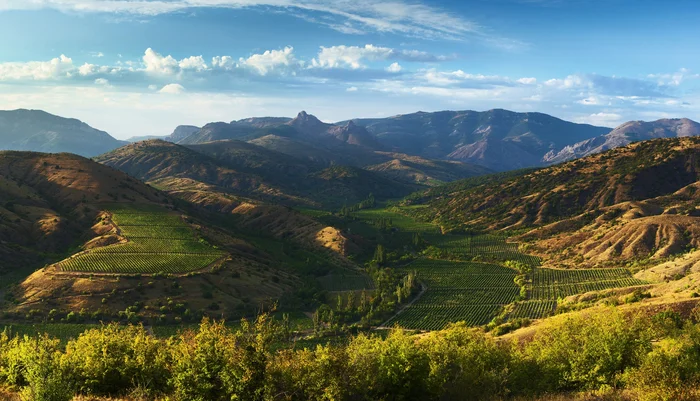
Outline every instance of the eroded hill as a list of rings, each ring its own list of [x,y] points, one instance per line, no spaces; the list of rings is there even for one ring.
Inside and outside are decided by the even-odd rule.
[[[468,182],[434,189],[412,197],[408,202],[425,203],[426,207],[413,209],[416,216],[440,223],[447,230],[501,230],[520,233],[516,240],[528,242],[527,249],[554,263],[575,267],[611,265],[629,263],[646,264],[690,251],[698,246],[697,239],[700,233],[699,200],[696,195],[698,183],[700,138],[677,138],[641,142],[582,159],[543,169],[478,181],[471,187]]]

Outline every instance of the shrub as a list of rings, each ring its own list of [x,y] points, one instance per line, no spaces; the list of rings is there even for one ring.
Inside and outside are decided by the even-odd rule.
[[[150,336],[142,326],[133,326],[121,327],[115,323],[100,328],[89,330],[83,333],[75,340],[69,342],[66,347],[65,361],[70,368],[70,374],[81,393],[96,395],[128,394],[130,390],[138,388],[153,394],[167,391],[168,363],[165,344]]]

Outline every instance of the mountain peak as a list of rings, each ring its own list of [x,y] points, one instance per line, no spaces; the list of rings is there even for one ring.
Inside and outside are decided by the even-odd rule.
[[[313,115],[309,114],[305,111],[302,110],[292,122],[297,121],[297,122],[312,123],[316,124],[317,123],[321,123],[321,121]]]

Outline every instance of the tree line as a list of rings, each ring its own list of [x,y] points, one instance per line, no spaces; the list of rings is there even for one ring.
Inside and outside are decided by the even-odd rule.
[[[154,338],[141,326],[108,325],[87,331],[66,343],[44,336],[11,338],[6,333],[0,334],[0,386],[19,391],[24,399],[36,401],[67,401],[77,394],[96,396],[127,396],[144,399],[203,401],[232,400],[486,400],[594,390],[600,393],[628,391],[632,400],[697,400],[700,378],[700,328],[695,311],[687,321],[671,310],[651,316],[629,316],[612,307],[603,307],[556,320],[526,341],[496,339],[481,330],[455,323],[442,331],[416,336],[399,329],[392,330],[387,336],[359,334],[340,344],[319,345],[314,348],[296,347],[284,325],[263,314],[253,322],[243,321],[241,329],[233,331],[221,322],[203,320],[199,327],[168,339]]]

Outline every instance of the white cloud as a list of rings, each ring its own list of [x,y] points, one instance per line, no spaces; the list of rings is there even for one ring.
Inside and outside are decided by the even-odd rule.
[[[142,58],[146,68],[146,71],[150,73],[165,75],[172,75],[177,73],[180,67],[180,63],[171,56],[163,56],[149,47]]]
[[[493,75],[488,75],[467,73],[461,70],[449,71],[439,71],[435,69],[422,70],[418,75],[419,78],[432,85],[446,86],[459,84],[469,81],[485,83],[500,84],[510,83],[510,78]]]
[[[148,86],[148,89],[152,91],[154,91],[158,89],[158,86],[154,84],[152,84]]]
[[[656,80],[659,85],[677,86],[681,85],[685,81],[692,79],[700,79],[700,74],[693,73],[689,70],[685,68],[682,68],[677,71],[673,73],[653,74],[649,74],[647,78]]]
[[[622,115],[615,113],[604,112],[600,112],[580,117],[574,120],[579,123],[583,123],[600,126],[617,126],[623,123],[624,119]]]
[[[90,55],[91,57],[100,58],[104,57],[104,53],[100,52],[91,52]]]
[[[185,91],[185,88],[181,85],[176,83],[173,83],[166,85],[159,91],[160,93],[171,94],[180,94]]]
[[[178,64],[182,70],[193,70],[200,71],[207,70],[208,68],[202,56],[193,56],[180,60]]]
[[[97,78],[99,79],[95,79],[94,83],[97,85],[108,86],[109,86],[109,82],[107,79],[103,78]]]
[[[537,79],[535,78],[529,77],[525,77],[523,78],[519,78],[517,81],[518,83],[526,85],[533,85],[537,83]]]
[[[479,39],[486,43],[499,46],[511,44],[515,41],[494,36],[477,24],[462,17],[433,6],[405,0],[393,0],[389,2],[377,2],[373,0],[284,0],[138,0],[34,0],[20,1],[0,2],[0,10],[34,10],[44,8],[56,9],[65,12],[94,13],[112,13],[151,16],[204,7],[217,8],[235,8],[270,7],[297,17],[303,18],[345,33],[355,33],[371,30],[378,32],[388,32],[418,37],[460,39],[469,36]]]
[[[386,68],[386,71],[394,73],[397,73],[401,71],[402,69],[398,62],[394,62]]]
[[[359,89],[355,86],[351,86],[353,87],[349,87],[345,90],[348,92],[357,92],[358,90]]]
[[[281,50],[268,50],[261,54],[255,54],[245,59],[240,57],[239,61],[240,65],[248,67],[253,69],[261,75],[265,75],[270,72],[277,69],[282,66],[288,67],[298,63],[293,53],[293,47],[289,46]]]
[[[100,66],[92,64],[86,63],[78,68],[79,75],[83,76],[87,76],[94,75],[100,73],[108,73],[113,70],[119,70],[117,69],[113,69],[108,66]]]
[[[320,51],[316,58],[312,60],[312,67],[335,68],[346,68],[357,69],[366,67],[362,61],[400,60],[407,61],[420,62],[441,61],[449,58],[445,56],[436,56],[426,52],[415,50],[397,50],[392,48],[377,46],[368,44],[363,47],[355,46],[347,46],[343,45],[327,47],[322,46]]]
[[[231,56],[216,56],[212,58],[212,67],[221,69],[226,70],[232,70],[237,68],[237,64]]]
[[[24,63],[18,62],[0,63],[0,81],[19,80],[47,80],[70,76],[75,68],[72,59],[62,54],[60,57],[45,62],[39,61],[33,61]]]

